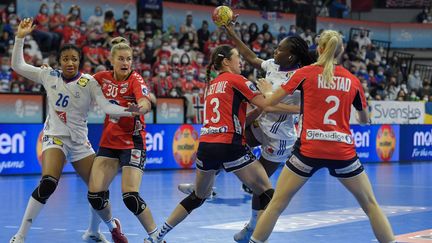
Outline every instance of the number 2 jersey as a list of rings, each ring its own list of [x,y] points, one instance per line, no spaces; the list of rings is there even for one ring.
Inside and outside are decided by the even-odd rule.
[[[252,100],[256,96],[261,94],[256,87],[255,84],[240,75],[226,72],[224,72],[211,81],[207,87],[205,99],[204,122],[203,126],[201,130],[200,142],[234,144],[245,144],[245,139],[244,135],[246,114],[247,102]]]
[[[145,128],[144,117],[143,115],[132,117],[118,117],[106,115],[104,123],[104,127],[99,146],[114,149],[131,149],[133,148],[145,150]],[[113,76],[113,71],[103,71],[95,74],[94,77],[99,83],[101,85],[104,96],[112,102],[121,106],[127,107],[128,103],[137,103],[142,98],[146,98],[150,100],[148,87],[142,77],[137,72],[133,71],[131,73],[124,81],[116,81]]]
[[[301,113],[299,125],[300,136],[295,145],[302,155],[313,158],[340,160],[346,160],[354,158],[356,153],[349,123],[352,104],[358,110],[363,110],[367,108],[367,104],[362,86],[359,80],[347,70],[339,65],[335,67],[333,85],[327,85],[322,77],[323,67],[314,65],[310,65],[297,70],[286,84],[282,84],[282,88],[289,94],[298,89],[302,91],[301,99]]]

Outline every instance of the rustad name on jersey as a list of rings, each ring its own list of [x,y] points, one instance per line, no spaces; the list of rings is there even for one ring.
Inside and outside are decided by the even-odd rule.
[[[318,77],[318,88],[325,89],[337,90],[340,91],[349,92],[351,84],[351,80],[350,79],[345,77],[335,76],[333,78],[333,83],[329,85],[326,83],[321,74]]]

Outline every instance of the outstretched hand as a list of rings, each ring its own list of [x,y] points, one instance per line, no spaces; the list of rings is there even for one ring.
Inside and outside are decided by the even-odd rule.
[[[33,25],[33,19],[31,18],[26,18],[22,20],[18,26],[17,33],[16,31],[16,36],[19,38],[23,38],[27,35],[31,33],[35,27],[35,25]]]
[[[240,14],[236,14],[232,19],[230,22],[225,25],[222,26],[227,32],[229,35],[235,35],[235,33],[234,26],[239,15]]]
[[[133,116],[140,115],[141,115],[140,111],[142,107],[137,104],[133,103],[128,103],[128,107],[124,110],[127,112],[131,112]]]
[[[266,80],[262,78],[257,81],[257,86],[262,93],[266,96],[267,96],[266,94],[272,93],[272,84]]]

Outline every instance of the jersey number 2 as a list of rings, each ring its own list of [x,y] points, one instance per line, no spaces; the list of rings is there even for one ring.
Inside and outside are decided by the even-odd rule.
[[[336,121],[332,119],[329,118],[330,116],[336,112],[337,112],[338,108],[339,108],[340,102],[339,98],[335,96],[328,96],[325,101],[328,103],[334,102],[334,106],[327,111],[324,116],[323,123],[329,125],[337,125]]]
[[[210,105],[213,106],[213,112],[215,115],[215,117],[212,116],[210,119],[211,122],[214,123],[218,123],[220,120],[220,113],[218,109],[220,104],[219,99],[217,98],[212,98],[210,101]],[[206,114],[207,100],[204,105],[204,125],[208,123],[210,123],[209,122],[206,117]]]
[[[68,104],[69,97],[68,95],[64,95],[60,93],[58,93],[59,98],[58,99],[56,102],[56,106],[66,107]]]

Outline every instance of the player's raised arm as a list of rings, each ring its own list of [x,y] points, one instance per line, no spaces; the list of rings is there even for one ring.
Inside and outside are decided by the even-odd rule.
[[[26,18],[21,21],[18,27],[16,34],[15,42],[12,53],[12,69],[24,77],[39,83],[41,83],[40,74],[42,70],[41,68],[38,68],[28,64],[25,62],[23,52],[24,41],[24,37],[32,32],[34,28],[33,21],[31,18]]]

